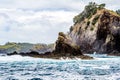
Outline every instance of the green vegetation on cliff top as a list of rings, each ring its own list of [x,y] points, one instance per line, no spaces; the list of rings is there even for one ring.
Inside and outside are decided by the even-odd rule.
[[[90,19],[92,16],[93,15],[98,11],[96,10],[99,10],[104,9],[105,5],[106,4],[101,4],[99,5],[94,2],[90,2],[87,6],[86,4],[84,11],[79,14],[73,18],[73,20],[74,24],[79,23],[85,19],[86,18]]]

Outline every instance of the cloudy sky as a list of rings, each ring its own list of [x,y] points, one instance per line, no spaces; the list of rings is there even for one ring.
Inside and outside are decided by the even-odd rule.
[[[84,8],[85,5],[92,1],[98,3],[98,4],[102,3],[106,3],[106,8],[114,10],[120,9],[120,4],[119,0],[0,0],[0,44],[3,44],[7,42],[21,42],[40,43],[53,43],[57,38],[58,32],[62,32],[61,31],[65,32],[65,33],[69,31],[70,26],[73,24],[72,20],[74,16],[81,12]]]

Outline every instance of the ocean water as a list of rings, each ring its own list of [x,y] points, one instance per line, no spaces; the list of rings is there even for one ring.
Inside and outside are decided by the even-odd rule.
[[[87,60],[75,59],[71,60],[69,59],[63,60],[64,59],[59,60],[47,59],[36,58],[28,57],[22,57],[18,55],[14,55],[16,56],[0,56],[0,80],[120,80],[120,57],[111,56],[103,55],[91,55],[89,56],[93,56],[96,58],[93,60]]]

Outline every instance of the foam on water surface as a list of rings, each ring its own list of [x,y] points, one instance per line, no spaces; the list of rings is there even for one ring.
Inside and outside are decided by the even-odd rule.
[[[36,58],[28,57],[24,57],[17,55],[13,56],[0,56],[0,80],[120,80],[120,57],[109,56],[105,55],[90,55],[95,57],[95,59],[93,60],[82,60],[77,58],[72,60],[70,59],[65,59],[67,60],[61,59],[63,60],[46,59]]]

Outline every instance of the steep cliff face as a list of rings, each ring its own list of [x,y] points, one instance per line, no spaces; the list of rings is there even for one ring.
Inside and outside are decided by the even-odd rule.
[[[71,38],[73,42],[80,46],[81,50],[84,52],[99,52],[99,53],[103,52],[107,53],[116,52],[116,53],[120,52],[120,16],[115,13],[115,12],[105,9],[100,9],[99,11],[99,8],[95,14],[94,14],[89,18],[85,18],[81,21],[76,23],[71,27],[73,29],[71,29],[69,34],[68,34]]]

